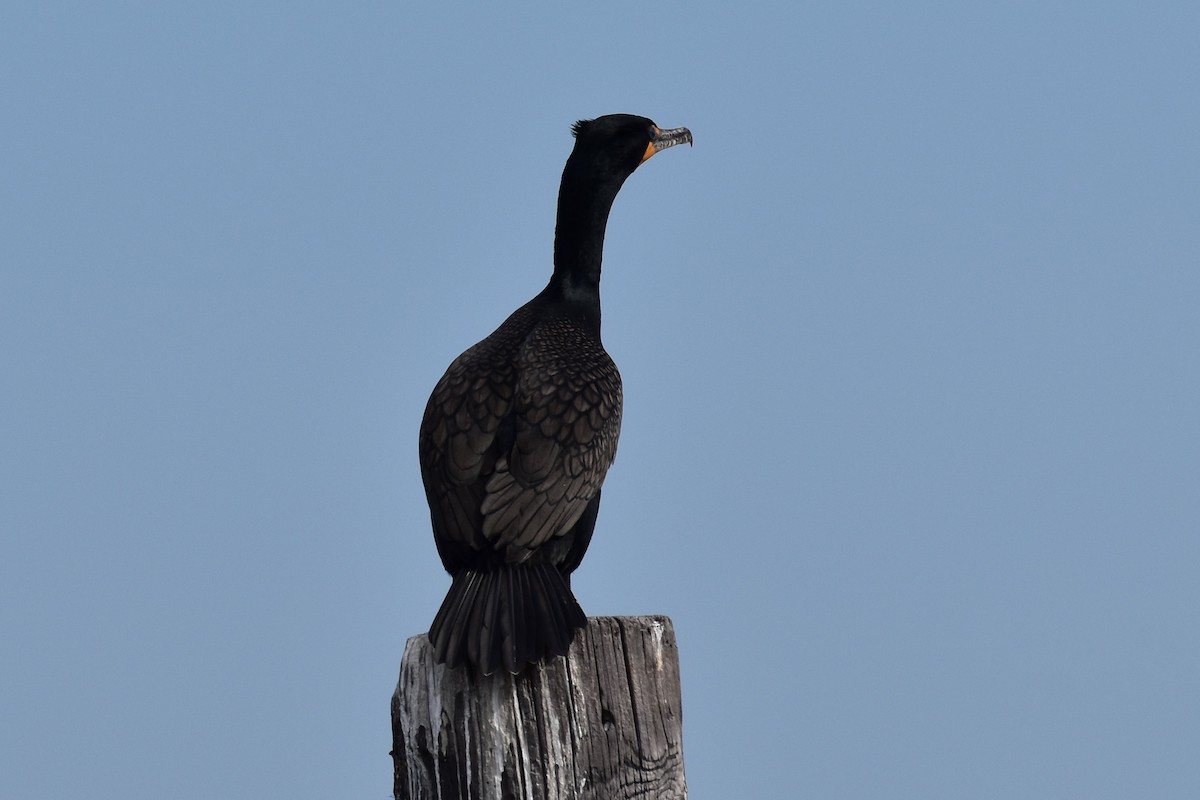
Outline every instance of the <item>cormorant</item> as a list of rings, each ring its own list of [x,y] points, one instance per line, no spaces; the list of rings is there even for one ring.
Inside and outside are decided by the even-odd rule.
[[[420,426],[419,455],[438,553],[453,582],[428,632],[437,660],[453,667],[469,663],[486,675],[502,668],[515,675],[527,664],[566,654],[575,634],[587,621],[569,586],[570,575],[583,559],[596,521],[603,480],[615,456],[621,419],[622,389],[619,371],[602,346],[599,285],[605,228],[613,200],[627,177],[655,153],[693,138],[687,128],[661,129],[645,117],[617,114],[574,123],[575,144],[563,171],[558,201],[552,276],[547,286],[488,336],[455,359],[432,391]]]

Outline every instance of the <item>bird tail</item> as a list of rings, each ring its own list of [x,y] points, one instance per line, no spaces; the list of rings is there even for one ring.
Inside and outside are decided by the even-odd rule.
[[[488,675],[502,668],[513,674],[519,673],[526,664],[566,654],[577,630],[586,626],[587,619],[572,593],[567,580],[553,564],[503,564],[477,570],[465,569],[457,574],[431,626],[429,634],[436,660],[453,668],[468,663],[476,666],[482,674]]]

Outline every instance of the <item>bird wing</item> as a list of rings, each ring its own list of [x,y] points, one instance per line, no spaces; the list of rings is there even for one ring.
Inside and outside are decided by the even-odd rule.
[[[597,338],[571,324],[550,322],[534,329],[516,356],[517,382],[513,400],[514,428],[513,445],[500,455],[487,485],[481,509],[483,516],[483,536],[497,548],[504,547],[509,561],[522,561],[542,543],[571,529],[598,491],[615,456],[620,426],[622,391],[619,373]]]
[[[515,371],[510,359],[495,357],[495,349],[485,340],[462,354],[452,363],[431,394],[422,421],[419,446],[422,475],[439,544],[465,545],[475,551],[491,547],[482,534],[483,520],[481,511],[487,479],[495,468],[497,457],[496,439],[505,423],[511,416],[516,384]]]

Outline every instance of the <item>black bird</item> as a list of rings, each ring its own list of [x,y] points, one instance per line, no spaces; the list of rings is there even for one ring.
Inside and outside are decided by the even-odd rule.
[[[563,171],[558,203],[552,277],[543,291],[511,315],[495,332],[457,357],[434,388],[425,410],[419,434],[420,461],[437,550],[453,582],[429,630],[437,660],[455,668],[469,662],[485,675],[503,669],[516,674],[527,664],[564,654],[587,619],[568,586],[571,572],[580,564],[593,533],[604,478],[615,457],[621,420],[622,390],[619,372],[601,344],[600,277],[604,234],[612,202],[626,178],[655,153],[693,138],[686,128],[663,130],[644,117],[620,114],[574,123],[575,145]]]

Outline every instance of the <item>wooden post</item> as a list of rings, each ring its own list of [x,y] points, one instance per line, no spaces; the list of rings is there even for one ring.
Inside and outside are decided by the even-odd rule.
[[[686,799],[682,744],[682,714],[677,647],[671,620],[663,616],[589,618],[589,625],[577,635],[568,655],[527,669],[519,675],[478,676],[466,669],[449,670],[435,663],[425,634],[408,639],[391,708],[396,799],[403,800],[618,800],[623,798]]]

